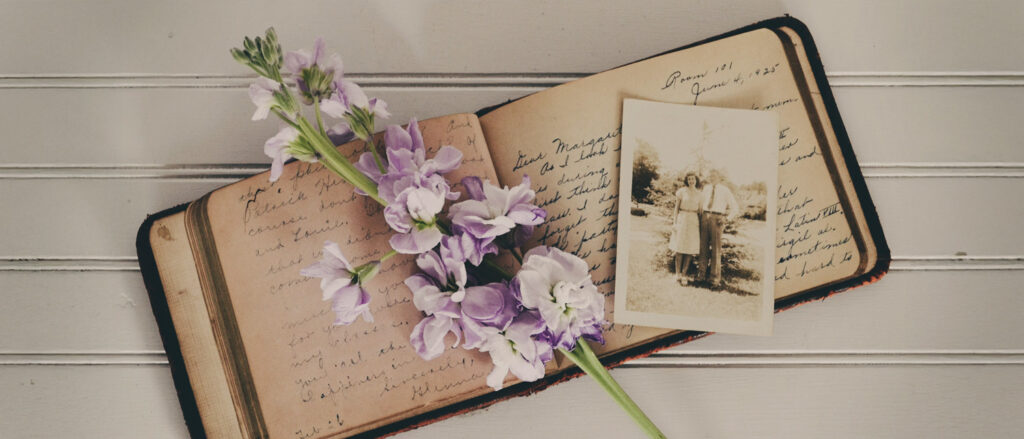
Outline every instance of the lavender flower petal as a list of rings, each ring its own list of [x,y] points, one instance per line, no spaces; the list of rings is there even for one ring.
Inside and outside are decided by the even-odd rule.
[[[402,235],[410,233],[414,227],[413,220],[404,206],[392,203],[385,207],[384,212],[385,221],[395,231]]]
[[[517,224],[523,225],[534,226],[543,223],[546,217],[546,211],[543,209],[532,205],[524,204],[517,204],[510,209],[507,216]]]
[[[372,323],[373,318],[369,310],[370,295],[366,290],[359,285],[351,285],[338,290],[334,295],[332,303],[332,310],[335,312],[336,318],[333,325],[347,325],[353,323],[355,319],[361,316],[365,322]]]
[[[524,176],[522,184],[512,188],[500,188],[489,183],[480,183],[477,179],[469,178],[463,180],[464,185],[472,198],[452,205],[449,211],[453,226],[457,226],[478,239],[498,237],[510,232],[518,225],[533,226],[541,223],[546,216],[546,211],[532,204],[535,193],[529,189],[529,179]]]
[[[369,309],[370,296],[360,283],[356,283],[354,270],[339,248],[338,244],[330,241],[325,241],[322,258],[316,263],[299,271],[304,276],[321,278],[320,284],[323,295],[323,300],[331,300],[336,317],[334,325],[345,325],[350,324],[361,315],[366,322],[373,322]]]
[[[337,94],[335,94],[330,97],[321,101],[320,106],[321,111],[327,116],[338,119],[342,119],[348,111],[348,107],[341,101]]]
[[[373,113],[375,117],[382,119],[388,119],[391,115],[388,109],[387,103],[379,98],[371,98],[369,101],[369,106],[368,108],[372,114]]]
[[[409,233],[405,234],[396,234],[391,237],[389,241],[392,248],[398,252],[404,254],[416,254],[421,253],[432,248],[438,244],[443,235],[435,226],[430,228],[419,230],[413,230]]]
[[[535,226],[531,225],[522,225],[515,228],[513,235],[513,246],[519,248],[525,246],[534,233]]]
[[[508,189],[508,201],[510,208],[522,204],[526,204],[532,201],[535,197],[535,192],[530,188],[531,182],[530,178],[526,175],[524,175],[521,180],[521,184]]]
[[[327,130],[328,137],[335,146],[339,146],[346,143],[350,142],[355,139],[355,133],[350,128],[347,123],[344,122],[336,124]]]
[[[408,189],[399,196],[400,203],[403,200],[409,213],[413,220],[422,223],[432,223],[443,208],[445,200],[445,194],[426,188],[419,187]]]
[[[502,281],[485,285],[466,288],[466,294],[461,304],[463,316],[477,322],[503,330],[512,320],[518,314],[517,303],[507,284]]]
[[[504,379],[508,372],[512,372],[516,377],[524,381],[536,381],[544,376],[544,359],[550,360],[552,347],[544,337],[538,336],[544,332],[543,323],[538,324],[539,319],[533,311],[525,311],[515,318],[506,330],[489,337],[480,350],[490,354],[494,367],[486,380],[488,385],[497,390],[503,386]]]
[[[364,152],[359,159],[354,165],[358,170],[376,183],[380,182],[384,175],[381,173],[371,152]]]
[[[415,274],[404,281],[413,293],[413,302],[416,307],[428,315],[437,315],[455,318],[459,317],[460,308],[452,299],[451,293],[441,291],[439,287],[426,276],[422,274]]]
[[[272,159],[270,178],[270,182],[274,182],[282,175],[284,162],[293,157],[287,152],[289,144],[296,140],[300,133],[294,128],[289,126],[281,129],[277,134],[266,141],[264,147],[264,153]]]
[[[385,131],[385,145],[388,150],[406,150],[412,152],[416,151],[413,147],[413,141],[409,133],[410,132],[398,125],[389,125]]]
[[[265,77],[259,77],[256,82],[250,85],[249,90],[249,97],[257,108],[251,120],[262,120],[266,118],[276,101],[273,93],[280,88],[280,84],[275,81]]]
[[[336,92],[334,96],[337,96],[349,113],[353,107],[369,108],[369,99],[363,90],[353,81],[343,79],[335,82]]]
[[[461,182],[467,193],[472,200],[480,201],[484,200],[485,196],[483,188],[483,181],[479,177],[473,176],[462,178]]]
[[[452,333],[456,336],[456,341],[453,347],[457,346],[461,338],[461,330],[457,323],[452,319],[448,317],[438,316],[428,316],[419,322],[414,328],[410,337],[410,343],[419,356],[425,360],[431,360],[438,357],[444,352],[445,346],[444,340],[448,333]]]
[[[463,156],[461,151],[451,146],[446,145],[441,147],[432,159],[426,160],[421,168],[421,172],[425,174],[444,174],[452,171],[458,168],[461,163]]]

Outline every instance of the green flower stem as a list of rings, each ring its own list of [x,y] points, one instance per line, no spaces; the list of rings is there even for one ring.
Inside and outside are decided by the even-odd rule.
[[[392,249],[384,255],[379,259],[379,262],[383,262],[392,257],[398,254],[398,252]]]
[[[387,170],[379,153],[377,145],[373,138],[371,133],[370,137],[365,140],[366,144],[366,148],[370,151],[379,170],[383,174],[387,173]]]
[[[518,248],[512,248],[509,250],[513,256],[517,261],[521,266],[523,262],[523,256]]]
[[[314,110],[316,118],[317,126],[321,135],[326,138],[329,138],[324,128],[324,126],[320,108],[319,104],[319,100],[314,101]]]
[[[604,390],[627,412],[644,432],[651,438],[662,439],[666,437],[610,375],[586,341],[582,337],[577,340],[577,346],[572,352],[564,349],[559,349],[560,352],[572,361],[601,385]]]
[[[316,152],[320,155],[321,161],[328,169],[337,174],[357,188],[363,191],[369,196],[383,206],[388,204],[379,196],[376,184],[370,179],[355,168],[335,147],[326,136],[321,135],[305,118],[299,117],[297,121],[297,128],[313,145]]]
[[[296,122],[292,120],[280,110],[274,107],[271,111],[276,115],[283,121],[291,126],[296,129],[301,130],[300,126]]]
[[[504,280],[512,280],[514,276],[508,272],[500,266],[489,257],[484,257],[482,265],[486,266],[504,278]]]

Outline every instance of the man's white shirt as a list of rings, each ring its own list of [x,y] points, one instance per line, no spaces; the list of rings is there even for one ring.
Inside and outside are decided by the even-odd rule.
[[[703,200],[702,205],[705,212],[713,212],[726,214],[730,220],[739,215],[739,206],[734,196],[729,187],[721,183],[712,185],[705,185],[702,191]],[[712,194],[714,198],[712,201]]]

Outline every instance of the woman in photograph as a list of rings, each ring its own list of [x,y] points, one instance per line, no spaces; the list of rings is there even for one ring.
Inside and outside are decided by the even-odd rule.
[[[670,250],[674,252],[675,270],[678,282],[682,285],[687,285],[689,281],[686,273],[694,257],[699,254],[700,234],[699,216],[702,197],[700,180],[695,173],[689,172],[684,177],[683,184],[675,193],[675,201],[672,215],[673,225],[669,243]]]

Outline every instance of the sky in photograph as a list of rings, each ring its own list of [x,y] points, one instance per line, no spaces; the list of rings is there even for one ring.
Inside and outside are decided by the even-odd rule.
[[[777,120],[774,113],[762,111],[726,109],[644,101],[630,101],[624,106],[623,123],[623,142],[632,142],[631,147],[636,148],[636,138],[648,142],[658,153],[661,172],[676,172],[695,165],[697,161],[697,151],[702,149],[704,158],[709,161],[712,167],[725,169],[728,177],[734,184],[741,185],[757,181],[770,182],[777,171],[778,143],[778,133]]]

